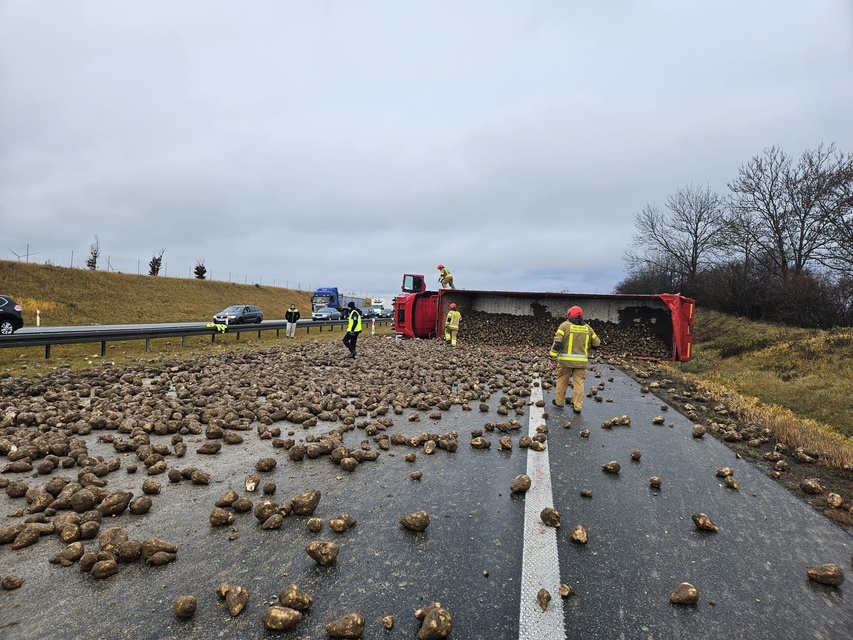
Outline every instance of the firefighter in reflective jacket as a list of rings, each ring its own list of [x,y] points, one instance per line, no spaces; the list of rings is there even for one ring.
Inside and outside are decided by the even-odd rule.
[[[581,412],[584,397],[588,358],[588,348],[600,346],[600,340],[591,327],[584,321],[582,308],[573,305],[567,312],[567,320],[562,323],[557,330],[549,354],[556,364],[556,397],[551,403],[558,407],[564,407],[569,382],[572,381],[572,405],[575,413]]]
[[[456,304],[452,302],[449,306],[449,310],[445,322],[445,330],[444,339],[450,342],[452,346],[456,346],[458,329],[461,322],[461,313],[456,308]]]
[[[351,358],[356,358],[356,346],[358,337],[362,330],[362,316],[360,312],[355,306],[354,302],[349,302],[347,306],[350,309],[348,319],[347,332],[343,339],[343,344],[349,349]]]
[[[437,268],[440,272],[438,280],[441,284],[443,289],[448,287],[448,286],[452,289],[457,289],[453,283],[453,277],[449,270],[442,264],[438,264]]]

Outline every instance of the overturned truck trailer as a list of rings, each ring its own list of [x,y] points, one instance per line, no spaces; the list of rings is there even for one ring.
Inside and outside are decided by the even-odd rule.
[[[394,301],[394,323],[396,333],[405,338],[435,338],[443,334],[446,315],[450,304],[455,302],[463,318],[460,334],[466,341],[476,342],[480,340],[494,344],[525,344],[548,347],[557,327],[565,318],[566,310],[573,305],[582,306],[585,317],[602,339],[602,348],[626,356],[686,361],[691,360],[695,301],[677,294],[638,295],[492,291],[453,289],[427,291],[422,274],[405,274],[401,293]]]

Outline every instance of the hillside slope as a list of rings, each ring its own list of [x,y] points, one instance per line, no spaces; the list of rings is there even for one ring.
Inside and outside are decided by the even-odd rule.
[[[811,419],[827,425],[834,431],[849,439],[853,437],[853,328],[838,328],[830,330],[803,329],[748,321],[707,310],[698,310],[697,315],[693,361],[683,366],[683,370],[708,383],[717,384],[745,396],[757,398],[764,404],[786,408],[802,419]]]
[[[267,319],[282,319],[290,303],[295,303],[305,318],[310,312],[310,292],[263,285],[250,285],[184,278],[157,277],[32,264],[10,261],[0,261],[0,292],[11,296],[23,307],[25,326],[35,326],[37,309],[40,313],[42,326],[55,326],[89,324],[115,324],[149,322],[179,322],[208,320],[217,312],[231,304],[255,304],[261,307]]]

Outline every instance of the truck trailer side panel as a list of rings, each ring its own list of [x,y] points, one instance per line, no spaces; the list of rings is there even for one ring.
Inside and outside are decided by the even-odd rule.
[[[670,347],[672,360],[689,360],[692,355],[694,300],[675,294],[645,295],[577,294],[546,292],[520,292],[442,289],[436,292],[409,293],[397,299],[407,310],[402,317],[396,319],[397,331],[409,337],[430,338],[442,335],[446,316],[450,303],[456,303],[464,318],[466,312],[475,312],[529,316],[557,324],[564,319],[567,308],[573,305],[581,305],[587,320],[612,323],[624,328],[641,325]],[[649,354],[632,354],[640,357]]]

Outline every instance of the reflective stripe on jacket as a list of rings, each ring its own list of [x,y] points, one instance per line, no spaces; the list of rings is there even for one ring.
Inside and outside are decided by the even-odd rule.
[[[362,331],[362,317],[360,312],[356,309],[352,309],[348,317],[348,326],[347,330],[352,331],[357,333]]]
[[[591,327],[586,324],[580,324],[567,320],[560,325],[557,331],[549,354],[550,358],[556,358],[558,362],[578,368],[585,367],[588,361],[588,349],[590,344],[595,347],[599,346],[600,340]]]
[[[450,310],[446,318],[446,328],[453,329],[458,329],[461,321],[461,313],[456,310]]]

